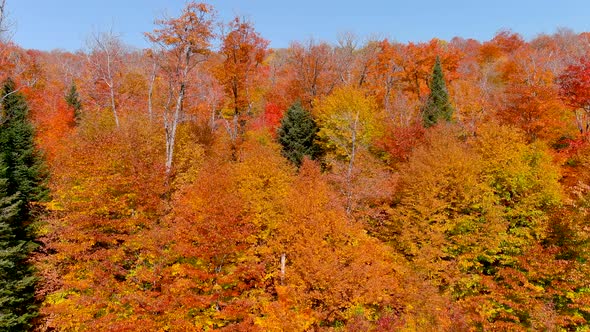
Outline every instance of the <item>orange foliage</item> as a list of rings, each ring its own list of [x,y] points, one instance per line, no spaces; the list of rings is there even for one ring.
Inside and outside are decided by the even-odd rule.
[[[53,197],[38,233],[43,246],[35,260],[42,278],[37,296],[43,301],[39,330],[156,331],[199,331],[217,329],[232,331],[365,331],[576,330],[590,322],[588,284],[590,187],[588,144],[583,135],[574,135],[575,123],[582,134],[590,132],[590,34],[562,30],[527,41],[508,30],[483,43],[459,38],[404,44],[383,39],[359,46],[352,34],[343,35],[337,46],[315,41],[295,42],[285,49],[268,50],[268,42],[245,20],[234,18],[218,41],[213,28],[218,24],[213,6],[190,1],[178,18],[157,21],[158,29],[146,35],[156,48],[139,52],[117,42],[112,77],[104,76],[106,49],[74,53],[24,50],[11,43],[0,43],[0,79],[12,76],[28,99],[39,145],[48,157]],[[286,108],[298,100],[318,119],[320,143],[327,153],[316,163],[306,159],[298,171],[282,157],[275,135]],[[429,92],[432,67],[440,56],[457,122],[425,129],[420,124],[420,108]],[[75,81],[84,107],[78,125],[63,95]],[[117,126],[107,108],[120,109]]]

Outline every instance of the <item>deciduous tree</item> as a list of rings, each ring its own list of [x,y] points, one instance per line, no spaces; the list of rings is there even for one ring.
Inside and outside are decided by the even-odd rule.
[[[210,51],[210,44],[213,37],[214,11],[213,6],[203,3],[189,2],[178,18],[155,21],[161,27],[145,35],[153,42],[157,50],[153,54],[158,56],[158,64],[164,73],[165,79],[168,83],[167,102],[164,107],[164,125],[166,136],[166,174],[170,174],[172,167],[177,127],[182,120],[184,103],[188,86],[190,82],[189,75],[196,66],[205,60]]]
[[[372,139],[380,135],[380,116],[373,98],[365,96],[362,90],[352,87],[338,88],[330,95],[318,101],[315,112],[319,121],[320,129],[318,136],[325,151],[334,155],[337,159],[344,160],[347,164],[344,188],[346,199],[347,214],[351,212],[353,200],[352,183],[356,156],[359,149],[368,146]]]
[[[113,114],[114,120],[117,127],[120,125],[119,120],[117,95],[117,91],[121,85],[120,78],[123,66],[124,47],[118,36],[109,31],[102,33],[97,33],[92,35],[89,41],[90,52],[87,56],[88,63],[91,70],[97,92],[100,94],[101,89],[100,84],[104,84],[108,91],[108,104]]]
[[[293,75],[290,86],[291,92],[295,97],[300,99],[302,104],[305,108],[312,109],[314,106],[312,102],[318,97],[326,95],[336,86],[337,80],[337,75],[333,61],[333,51],[330,45],[326,43],[318,43],[312,39],[304,44],[294,43],[288,48],[288,62],[293,71]]]
[[[224,92],[229,100],[229,105],[233,112],[232,116],[234,119],[234,136],[243,132],[246,114],[251,114],[252,110],[252,101],[255,89],[257,89],[258,77],[260,73],[260,69],[267,54],[268,41],[264,40],[254,29],[253,24],[236,16],[228,25],[229,31],[223,38],[222,44],[220,52],[224,58],[220,67],[215,71],[216,77],[224,88]]]
[[[590,130],[590,60],[586,58],[581,58],[578,64],[573,64],[567,67],[563,73],[558,78],[560,89],[560,95],[569,106],[573,107],[576,117],[576,124],[581,134],[587,134]]]

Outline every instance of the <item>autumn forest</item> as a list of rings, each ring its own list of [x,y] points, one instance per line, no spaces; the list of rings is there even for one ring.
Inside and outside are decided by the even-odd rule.
[[[365,39],[343,32],[335,44],[311,39],[292,42],[288,48],[272,49],[250,20],[240,17],[224,23],[210,4],[189,2],[177,17],[155,18],[154,30],[144,32],[152,47],[143,50],[131,47],[110,31],[91,34],[87,49],[76,52],[26,50],[10,40],[4,28],[0,50],[0,331],[431,331],[590,331],[590,34],[561,29],[526,40],[516,32],[501,29],[490,41],[459,38],[402,43],[387,39]]]

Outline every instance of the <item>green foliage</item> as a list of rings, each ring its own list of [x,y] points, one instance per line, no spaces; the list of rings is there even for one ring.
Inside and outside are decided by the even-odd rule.
[[[28,226],[32,217],[35,203],[46,198],[48,189],[45,185],[46,175],[44,165],[34,146],[34,130],[27,117],[28,107],[23,95],[16,90],[14,82],[8,78],[1,92],[3,97],[0,130],[0,207],[0,329],[4,331],[21,331],[29,328],[29,320],[37,314],[34,298],[36,280],[32,268],[26,261],[34,246]]]
[[[451,121],[454,110],[449,101],[449,95],[447,90],[439,57],[437,57],[433,70],[429,88],[431,91],[425,104],[422,111],[423,121],[424,127],[430,127],[436,124],[440,120]]]
[[[282,153],[289,161],[299,167],[304,157],[307,156],[311,159],[316,159],[321,153],[319,146],[315,142],[318,130],[318,128],[310,113],[303,109],[300,103],[297,102],[289,108],[281,122],[281,126],[278,130],[278,139],[283,148]]]
[[[36,316],[36,307],[34,303],[34,290],[36,279],[30,266],[25,262],[32,248],[31,243],[16,238],[13,225],[17,224],[17,219],[20,203],[17,199],[17,194],[7,195],[7,187],[8,181],[4,176],[6,169],[0,162],[0,331],[22,331],[30,328],[29,320]]]
[[[7,191],[8,195],[17,194],[18,200],[22,201],[18,214],[18,220],[29,220],[33,207],[33,202],[39,202],[45,200],[49,194],[46,186],[47,172],[42,159],[34,144],[34,129],[28,118],[28,107],[24,95],[16,90],[14,82],[8,78],[2,89],[2,95],[4,99],[2,103],[2,112],[0,128],[0,156],[6,165]],[[23,229],[16,229],[22,239],[25,233]]]
[[[82,103],[79,96],[75,83],[72,83],[70,89],[65,97],[65,99],[67,103],[74,111],[74,120],[76,125],[80,124],[82,114],[81,113],[82,107]]]

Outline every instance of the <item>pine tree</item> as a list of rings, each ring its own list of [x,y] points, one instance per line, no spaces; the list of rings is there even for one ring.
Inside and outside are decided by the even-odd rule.
[[[17,239],[14,226],[19,224],[18,215],[20,206],[22,202],[17,200],[18,194],[7,195],[8,180],[5,176],[7,169],[0,160],[0,331],[24,331],[30,329],[30,319],[36,316],[37,308],[35,304],[34,295],[36,280],[32,268],[26,261],[27,257],[33,248],[33,242]]]
[[[298,167],[300,166],[303,160],[304,156],[308,156],[312,159],[316,159],[321,153],[319,146],[315,142],[318,128],[310,113],[303,109],[298,101],[288,109],[281,122],[281,125],[278,130],[278,139],[283,148],[282,152],[287,159]]]
[[[445,82],[441,64],[439,56],[437,58],[433,70],[430,85],[430,89],[431,91],[425,104],[422,111],[424,127],[428,128],[436,124],[440,119],[450,122],[452,118],[453,108],[449,101],[449,97]]]
[[[28,118],[28,106],[23,94],[16,90],[14,82],[9,78],[5,83],[2,90],[3,99],[0,126],[0,156],[7,168],[6,172],[7,184],[7,195],[17,194],[18,200],[22,201],[18,213],[18,220],[28,221],[32,213],[33,203],[42,201],[47,198],[48,192],[46,185],[47,176],[45,167],[42,159],[34,144],[34,129]],[[25,226],[16,228],[19,239],[26,239]]]
[[[28,106],[24,97],[15,87],[15,83],[9,78],[4,84],[1,93],[3,97],[0,113],[0,331],[21,331],[30,329],[30,320],[37,315],[37,307],[34,299],[36,279],[32,267],[26,260],[36,245],[33,241],[34,237],[29,228],[34,215],[35,203],[46,199],[48,192],[46,185],[47,175],[42,159],[34,144],[34,129],[28,118]]]
[[[82,105],[75,83],[72,83],[72,84],[68,93],[65,97],[65,99],[67,103],[74,111],[74,120],[76,125],[80,124],[81,119],[81,115]]]

